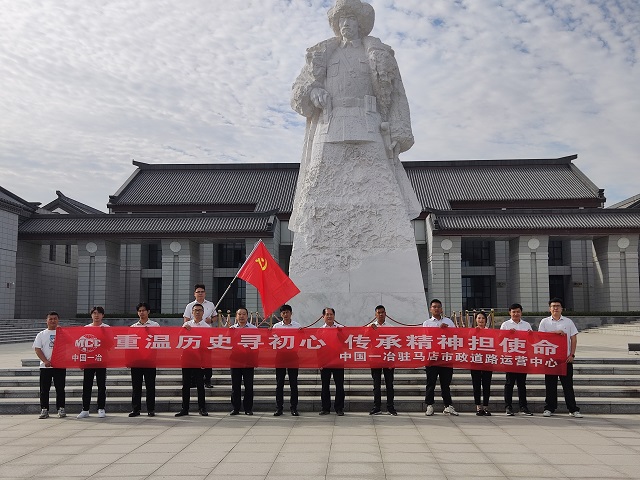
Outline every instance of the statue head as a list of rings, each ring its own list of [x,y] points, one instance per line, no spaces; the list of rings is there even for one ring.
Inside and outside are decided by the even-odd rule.
[[[351,15],[356,17],[358,25],[359,37],[362,38],[368,35],[372,31],[375,19],[375,13],[373,7],[369,4],[360,0],[336,0],[335,5],[328,12],[328,18],[330,25],[336,36],[342,37],[340,30],[340,18],[344,16]]]

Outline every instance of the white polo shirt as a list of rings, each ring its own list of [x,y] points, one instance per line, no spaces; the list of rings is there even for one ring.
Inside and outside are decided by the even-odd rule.
[[[507,330],[528,331],[532,330],[530,323],[523,320],[521,320],[518,322],[512,321],[514,320],[510,318],[510,319],[504,322],[503,323],[500,328],[502,330]]]

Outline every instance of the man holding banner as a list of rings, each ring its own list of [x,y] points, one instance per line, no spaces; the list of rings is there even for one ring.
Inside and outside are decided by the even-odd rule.
[[[445,407],[443,411],[444,414],[458,416],[458,413],[452,405],[452,399],[450,391],[450,386],[453,375],[453,367],[433,365],[426,367],[426,391],[425,400],[426,406],[425,416],[431,416],[435,413],[433,408],[435,387],[438,379],[440,380],[441,392]],[[443,316],[442,302],[437,299],[433,299],[430,303],[430,309],[431,317],[423,323],[423,327],[434,328],[441,328],[456,327],[450,319]]]
[[[245,415],[253,415],[253,402],[254,398],[253,387],[255,367],[234,367],[230,368],[232,386],[231,401],[233,409],[230,415],[238,415],[240,412],[240,407],[243,406]],[[236,312],[236,323],[230,327],[231,329],[258,328],[256,326],[248,322],[248,310],[244,307],[239,307]],[[242,383],[244,383],[244,399],[241,398]]]

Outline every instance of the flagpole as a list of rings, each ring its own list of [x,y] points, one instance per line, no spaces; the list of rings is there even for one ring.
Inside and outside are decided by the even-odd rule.
[[[246,257],[245,261],[236,274],[226,289],[218,300],[218,301],[214,308],[214,312],[217,312],[219,306],[222,302],[222,301],[230,289],[234,281],[238,278],[238,274],[242,269],[246,263],[247,261],[255,251],[262,240],[260,239],[259,239],[254,246],[254,247],[250,254]]]

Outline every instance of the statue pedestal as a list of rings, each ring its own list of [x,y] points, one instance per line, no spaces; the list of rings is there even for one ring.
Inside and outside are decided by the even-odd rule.
[[[429,316],[416,247],[401,250],[387,251],[365,257],[355,269],[336,268],[331,271],[306,269],[296,263],[296,250],[294,246],[290,271],[290,277],[302,292],[290,300],[297,321],[304,325],[310,324],[320,316],[324,307],[333,307],[336,311],[336,321],[341,324],[351,326],[360,326],[373,320],[375,307],[381,304],[385,306],[388,315],[399,322],[413,324],[420,323]],[[340,265],[340,253],[336,252],[333,264]]]

